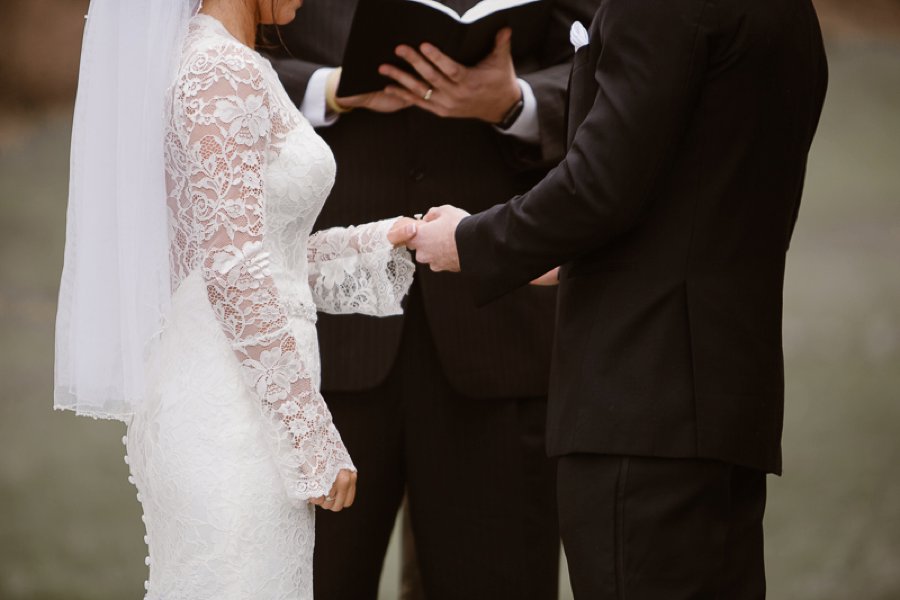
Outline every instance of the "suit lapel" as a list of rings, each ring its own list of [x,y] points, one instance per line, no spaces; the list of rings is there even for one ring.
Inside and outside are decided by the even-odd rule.
[[[566,107],[566,115],[565,119],[567,131],[566,138],[566,147],[570,147],[577,129],[586,116],[592,105],[597,92],[597,87],[592,66],[592,58],[591,46],[587,45],[580,48],[575,54],[568,84],[568,101]]]

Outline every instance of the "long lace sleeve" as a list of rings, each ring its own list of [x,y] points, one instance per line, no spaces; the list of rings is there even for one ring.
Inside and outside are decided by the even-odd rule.
[[[213,59],[207,56],[193,64],[181,81],[184,148],[189,202],[202,260],[202,272],[209,300],[232,348],[249,388],[272,427],[273,450],[289,496],[298,502],[328,493],[340,469],[354,468],[308,367],[298,349],[282,299],[266,265],[272,260],[264,249],[266,230],[266,196],[262,179],[268,152],[282,125],[276,117],[264,79],[249,50],[232,47]]]
[[[309,238],[307,256],[309,267],[309,283],[317,309],[323,312],[335,314],[355,313],[376,316],[388,316],[402,313],[401,302],[412,284],[415,267],[406,248],[394,248],[387,238],[387,233],[397,219],[388,219],[382,221],[344,228],[332,228],[315,233]]]

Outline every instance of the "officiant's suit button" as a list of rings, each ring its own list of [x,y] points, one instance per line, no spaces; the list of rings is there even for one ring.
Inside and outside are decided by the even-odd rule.
[[[424,179],[425,175],[423,171],[418,169],[414,169],[410,171],[410,178],[414,181],[418,182]]]

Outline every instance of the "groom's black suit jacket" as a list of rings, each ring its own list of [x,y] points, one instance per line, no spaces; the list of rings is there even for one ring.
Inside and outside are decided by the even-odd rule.
[[[782,296],[785,256],[797,216],[808,153],[825,95],[827,68],[818,22],[810,0],[603,0],[590,28],[591,43],[576,54],[570,85],[568,152],[563,162],[530,192],[462,221],[456,233],[462,268],[474,284],[479,302],[493,301],[554,266],[562,264],[547,441],[552,454],[588,453],[717,459],[772,472],[781,472],[780,441],[783,417]]]
[[[535,50],[515,62],[518,75],[530,83],[537,98],[542,145],[530,147],[496,131],[491,125],[476,120],[442,119],[415,108],[384,115],[360,109],[342,116],[335,125],[318,130],[335,153],[338,167],[335,187],[317,223],[317,228],[366,222],[393,216],[427,212],[430,207],[453,202],[475,213],[534,186],[563,156],[565,147],[565,93],[573,53],[568,37],[572,20],[589,21],[599,0],[550,0],[552,8],[547,17],[546,38],[536,41]],[[551,289],[521,289],[484,310],[474,307],[465,286],[458,278],[420,268],[417,276],[431,333],[445,374],[456,391],[470,397],[519,397],[547,395],[556,291]],[[354,391],[372,388],[384,380],[394,363],[404,324],[403,316],[383,320],[368,317],[320,315],[318,327],[323,365],[323,389],[327,391]],[[273,63],[291,98],[300,105],[312,74],[321,67],[340,65],[357,0],[314,0],[304,5],[291,25],[280,28],[285,44],[295,58],[288,58],[275,49]],[[475,5],[477,0],[450,0],[444,3],[461,13]],[[277,32],[269,31],[267,37],[277,45]]]

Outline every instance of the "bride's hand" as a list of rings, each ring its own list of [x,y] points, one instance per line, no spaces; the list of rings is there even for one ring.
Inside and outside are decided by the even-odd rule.
[[[343,468],[339,473],[328,496],[323,496],[309,500],[309,503],[334,512],[339,512],[343,509],[349,507],[354,503],[357,478],[357,473]]]
[[[395,246],[405,245],[409,241],[414,238],[417,232],[417,224],[416,220],[408,217],[400,217],[393,225],[387,234],[389,242]]]
[[[558,267],[530,282],[531,285],[542,286],[554,286],[559,284],[559,267]]]

